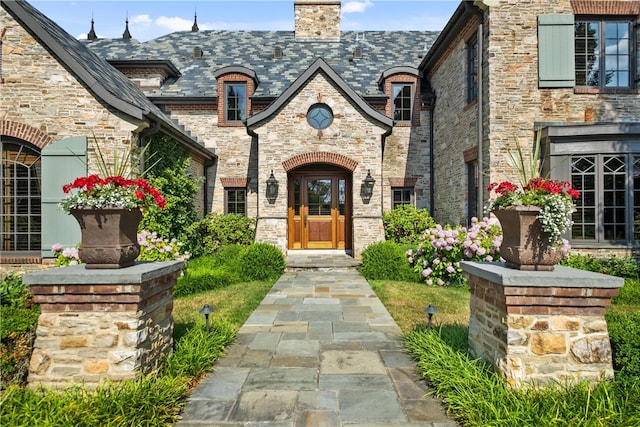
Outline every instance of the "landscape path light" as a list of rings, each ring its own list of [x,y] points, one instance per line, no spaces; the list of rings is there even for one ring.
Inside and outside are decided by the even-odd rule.
[[[436,307],[432,304],[429,304],[423,311],[428,314],[428,323],[427,327],[429,331],[430,330],[432,326],[432,317],[439,312],[437,311]]]
[[[204,305],[199,311],[199,313],[204,315],[205,316],[206,330],[207,334],[208,334],[210,330],[209,315],[213,313],[215,310],[208,304],[204,304]]]

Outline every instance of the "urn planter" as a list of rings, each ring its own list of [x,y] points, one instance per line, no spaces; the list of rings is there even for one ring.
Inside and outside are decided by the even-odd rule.
[[[559,248],[550,244],[547,236],[543,230],[542,225],[537,217],[540,213],[540,208],[536,206],[513,206],[492,211],[501,223],[503,238],[500,248],[500,255],[506,262],[507,267],[523,270],[552,271],[562,257],[562,253]]]
[[[143,215],[139,209],[105,208],[98,209],[71,209],[70,212],[79,223],[81,230],[81,245],[79,251],[79,257],[88,269],[114,269],[128,267],[133,265],[140,252],[139,245],[137,241],[137,229]]]

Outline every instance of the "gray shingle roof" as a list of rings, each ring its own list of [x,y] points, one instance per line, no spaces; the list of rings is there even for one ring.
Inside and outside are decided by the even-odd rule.
[[[292,31],[214,31],[176,32],[142,43],[125,41],[121,39],[106,39],[83,42],[96,53],[107,60],[148,60],[169,59],[180,71],[181,77],[166,81],[159,90],[145,92],[150,97],[200,97],[217,96],[217,87],[214,75],[215,71],[226,66],[243,66],[255,71],[260,82],[256,90],[255,97],[274,97],[279,95],[318,58],[322,59],[334,70],[361,96],[383,96],[377,82],[383,72],[391,67],[405,66],[417,69],[422,59],[440,33],[436,31],[390,31],[342,32],[340,42],[297,42]],[[193,51],[197,46],[204,51],[204,56],[197,58],[193,57]],[[355,46],[362,48],[362,58],[352,58]],[[273,58],[276,45],[281,47],[283,55],[280,59]]]

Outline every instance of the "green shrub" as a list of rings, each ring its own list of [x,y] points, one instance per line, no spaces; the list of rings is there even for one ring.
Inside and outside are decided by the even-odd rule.
[[[197,293],[216,289],[228,286],[239,281],[238,274],[229,271],[223,267],[215,267],[211,269],[202,269],[192,270],[190,265],[185,275],[179,278],[173,292],[174,297],[182,297]]]
[[[186,243],[186,249],[195,257],[214,254],[218,248],[232,244],[249,245],[254,241],[255,235],[255,220],[239,214],[227,214],[223,215],[215,213],[210,213],[205,218],[192,224],[188,229]]]
[[[0,305],[5,306],[23,308],[32,300],[27,285],[23,284],[21,276],[10,272],[0,283]]]
[[[636,312],[620,312],[611,310],[607,312],[606,317],[613,355],[613,362],[616,375],[624,377],[633,376],[640,380],[640,333],[637,331],[640,324],[640,313]]]
[[[399,244],[418,244],[423,240],[423,236],[426,230],[436,225],[435,222],[426,209],[417,209],[410,205],[401,205],[383,215],[383,220],[385,232],[385,238]]]
[[[189,154],[185,148],[169,137],[156,135],[152,139],[149,145],[147,162],[150,166],[145,174],[151,185],[159,190],[165,197],[167,201],[166,206],[162,209],[152,207],[146,211],[140,225],[140,229],[155,232],[159,235],[169,239],[177,239],[185,242],[188,227],[197,220],[197,211],[195,207],[195,196],[200,189],[200,181],[192,176],[189,171]]]
[[[362,264],[359,270],[367,280],[389,280],[412,281],[419,281],[419,276],[410,265],[404,248],[392,241],[384,241],[372,244],[363,250],[362,255]]]
[[[633,305],[640,306],[640,279],[636,280],[626,279],[624,285],[620,290],[618,296],[612,299],[612,303],[616,305]]]
[[[221,247],[215,252],[215,258],[220,265],[225,265],[228,270],[236,271],[240,271],[241,255],[242,251],[247,247],[245,245],[237,244],[229,244],[229,245]]]
[[[0,284],[0,382],[2,389],[11,384],[25,384],[28,371],[29,360],[32,352],[38,318],[40,313],[40,307],[32,303],[32,299],[27,286],[23,284],[21,275],[9,273]]]
[[[628,257],[618,257],[614,255],[607,258],[595,258],[594,256],[587,254],[586,255],[574,253],[571,253],[561,261],[561,265],[588,271],[611,275],[631,279],[638,279],[640,272],[640,266],[634,258]]]
[[[253,243],[245,248],[240,255],[240,266],[242,278],[249,281],[256,280],[276,280],[284,273],[286,264],[284,255],[278,248],[270,244],[264,243]]]

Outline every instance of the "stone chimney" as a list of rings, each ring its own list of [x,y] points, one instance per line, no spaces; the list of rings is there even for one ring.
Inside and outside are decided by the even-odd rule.
[[[340,40],[340,20],[341,4],[340,0],[294,0],[295,27],[295,41],[309,41],[336,42]]]

